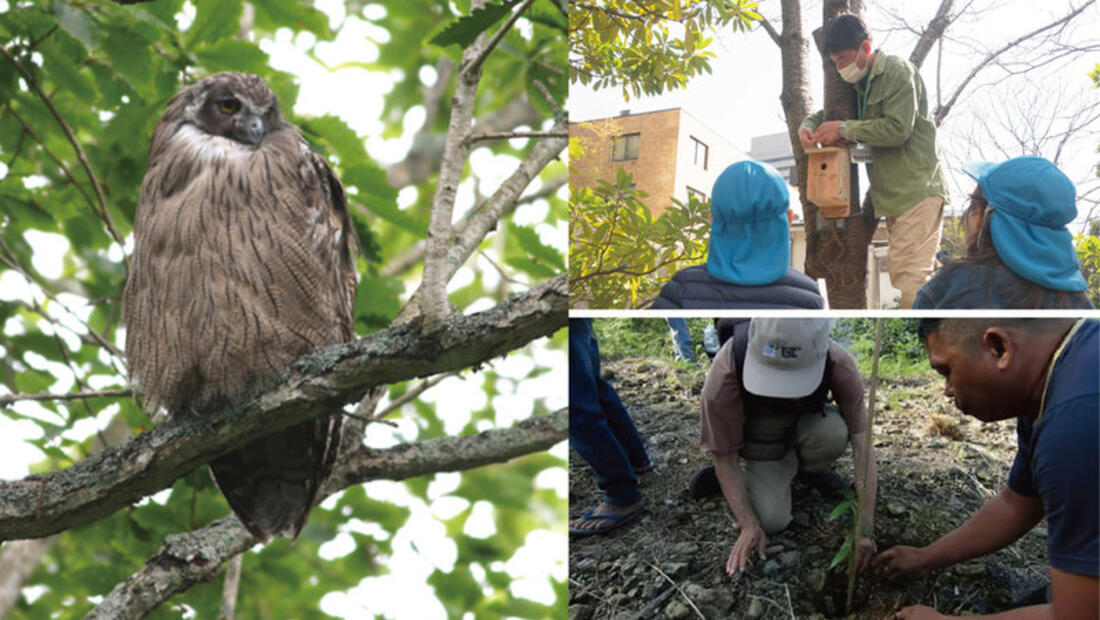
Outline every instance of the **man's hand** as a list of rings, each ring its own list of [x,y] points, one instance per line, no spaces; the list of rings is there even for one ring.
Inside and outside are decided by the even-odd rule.
[[[864,536],[861,536],[856,546],[856,564],[857,572],[861,572],[871,566],[875,555],[876,547],[872,539]]]
[[[827,121],[820,125],[813,135],[813,140],[826,146],[830,146],[835,145],[843,141],[840,131],[840,121]]]
[[[814,131],[808,127],[802,126],[799,130],[799,137],[801,144],[804,149],[808,149],[817,148],[817,144],[814,140]]]
[[[767,543],[767,536],[759,524],[742,530],[730,553],[726,567],[727,574],[732,575],[743,570],[749,563],[751,551],[755,548],[758,552],[760,558],[764,560]]]
[[[873,560],[873,564],[885,577],[906,576],[921,576],[928,571],[923,549],[899,545],[890,548],[878,554]]]
[[[947,618],[932,608],[924,606],[910,606],[903,609],[896,614],[897,620],[937,620]]]

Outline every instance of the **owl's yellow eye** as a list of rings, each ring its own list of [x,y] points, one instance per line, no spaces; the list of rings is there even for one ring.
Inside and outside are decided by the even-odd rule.
[[[241,106],[240,101],[234,98],[227,98],[218,101],[218,107],[221,112],[227,115],[232,115],[239,111]]]
[[[269,108],[263,115],[263,119],[266,121],[270,121],[272,119],[273,115],[273,109]]]

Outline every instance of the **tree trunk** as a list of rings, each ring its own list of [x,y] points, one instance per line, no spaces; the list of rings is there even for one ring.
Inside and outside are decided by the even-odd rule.
[[[867,260],[868,243],[877,223],[869,204],[861,210],[858,176],[853,169],[850,211],[853,215],[847,218],[829,219],[820,217],[817,207],[803,200],[807,232],[806,273],[814,278],[826,278],[830,308],[859,309],[866,306]],[[825,80],[825,120],[844,120],[856,117],[856,104],[854,88],[842,80],[823,49],[823,27],[814,33],[823,61]],[[848,12],[862,13],[863,3],[857,0],[825,0],[823,7],[824,24],[837,15]],[[800,193],[805,197],[805,157],[799,157]],[[784,9],[784,21],[788,12]]]
[[[782,0],[782,30],[778,40],[781,52],[782,78],[783,87],[780,99],[787,123],[789,136],[795,160],[802,212],[808,215],[810,208],[816,212],[816,207],[806,200],[807,158],[798,136],[800,124],[811,111],[807,69],[808,43],[803,34],[801,15],[801,0]],[[809,225],[807,218],[807,230]]]

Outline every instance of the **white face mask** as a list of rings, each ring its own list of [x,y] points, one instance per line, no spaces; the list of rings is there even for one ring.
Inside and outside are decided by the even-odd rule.
[[[870,69],[871,63],[867,57],[865,67],[861,69],[858,66],[858,60],[859,56],[857,52],[856,60],[837,70],[843,80],[849,83],[857,83],[866,76]]]

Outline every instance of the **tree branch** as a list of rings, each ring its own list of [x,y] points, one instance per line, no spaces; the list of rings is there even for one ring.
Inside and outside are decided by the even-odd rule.
[[[761,16],[760,24],[775,44],[781,48],[783,47],[782,39],[779,32],[777,32],[772,24],[765,18]]]
[[[1081,6],[1062,18],[1029,32],[1006,44],[1000,48],[988,54],[979,64],[974,67],[958,86],[947,102],[935,110],[933,116],[936,126],[940,125],[966,87],[983,68],[998,57],[999,55],[1032,37],[1043,32],[1066,24],[1095,2],[1095,0],[1090,0]]]
[[[462,72],[464,74],[480,74],[481,65],[488,56],[499,43],[503,37],[511,28],[521,15],[533,4],[534,0],[524,0],[517,10],[514,10],[506,21],[497,31],[476,57],[470,63],[466,65]]]
[[[371,387],[477,365],[567,325],[568,283],[563,274],[524,294],[514,296],[490,310],[472,315],[451,315],[436,332],[424,333],[416,323],[398,324],[352,343],[324,347],[295,361],[275,384],[255,397],[208,414],[166,422],[118,447],[83,460],[68,469],[12,482],[0,482],[0,540],[40,537],[94,521],[165,487],[194,468],[261,436],[338,410],[344,404],[358,400]]]
[[[410,269],[422,260],[425,254],[425,244],[418,244],[395,258],[387,262],[386,266],[380,271],[384,275],[398,275]],[[567,180],[566,175],[545,182],[542,188],[531,194],[523,196],[513,205],[503,213],[501,217],[509,215],[519,206],[555,194],[560,188],[564,186]],[[460,235],[469,224],[473,211],[468,211],[455,227]]]
[[[922,32],[909,58],[910,62],[919,69],[934,45],[943,35],[946,29],[951,23],[950,13],[954,0],[942,0],[936,14],[930,22],[927,28]]]
[[[568,433],[568,416],[564,409],[549,415],[528,418],[507,429],[492,430],[470,436],[437,438],[380,450],[361,447],[355,453],[344,456],[318,495],[323,497],[352,485],[378,479],[400,480],[445,471],[459,471],[509,459],[547,449],[566,438]],[[167,536],[165,545],[136,573],[115,588],[87,618],[142,617],[169,598],[196,583],[214,578],[223,562],[257,543],[234,516],[228,516],[194,532]]]
[[[23,77],[28,87],[38,95],[63,130],[68,140],[73,147],[80,162],[88,175],[99,202],[99,209],[97,214],[103,219],[111,236],[120,248],[124,248],[123,240],[116,228],[110,216],[105,195],[84,151],[73,131],[52,103],[49,97],[42,91],[33,77],[27,70],[8,50],[5,46],[0,45],[0,51],[16,68]],[[128,272],[128,260],[123,256],[124,266]]]
[[[4,408],[18,401],[46,401],[73,400],[89,398],[106,397],[124,397],[132,395],[132,391],[128,389],[109,389],[111,390],[88,391],[83,391],[63,393],[9,394],[11,395],[0,395],[0,408]]]
[[[468,139],[468,143],[472,144],[480,141],[501,140],[505,140],[517,138],[534,138],[563,137],[568,138],[568,132],[542,131],[512,131],[510,132],[504,132],[473,134]]]
[[[451,311],[447,297],[446,286],[452,272],[447,260],[454,229],[452,223],[456,194],[469,152],[467,140],[470,134],[481,69],[470,71],[466,70],[480,55],[484,47],[485,35],[482,33],[464,50],[455,93],[452,99],[451,115],[438,180],[431,207],[427,235],[423,278],[420,285],[396,320],[403,321],[417,315],[423,317],[428,331],[432,331],[441,324]]]

